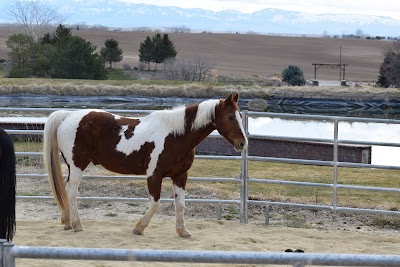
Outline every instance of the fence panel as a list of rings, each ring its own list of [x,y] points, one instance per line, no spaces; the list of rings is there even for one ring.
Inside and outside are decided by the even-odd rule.
[[[246,149],[241,156],[222,156],[196,155],[196,159],[240,160],[240,177],[236,178],[212,177],[190,177],[191,181],[208,181],[231,182],[240,184],[240,199],[186,199],[187,203],[211,203],[220,208],[220,204],[232,204],[240,206],[240,223],[248,223],[248,205],[265,206],[266,222],[268,222],[269,206],[278,206],[313,209],[382,214],[400,216],[400,211],[394,210],[359,208],[342,206],[338,204],[338,189],[355,190],[362,190],[368,192],[383,192],[400,193],[400,188],[366,186],[338,183],[339,167],[354,168],[367,168],[399,170],[400,166],[395,166],[342,162],[338,162],[338,144],[355,144],[400,147],[400,143],[392,142],[361,141],[346,139],[339,139],[340,128],[338,126],[340,122],[350,122],[400,124],[400,120],[374,119],[322,116],[251,112],[243,111],[243,126],[249,138],[261,136],[249,133],[249,118],[273,118],[331,122],[334,126],[332,139],[267,136],[271,138],[281,140],[294,140],[312,142],[327,142],[333,144],[332,161],[327,161],[251,156]],[[198,262],[205,263],[279,264],[293,264],[293,266],[315,265],[358,266],[400,266],[400,257],[384,255],[342,255],[308,254],[303,255],[295,254],[272,253],[206,252],[167,251],[97,250],[94,257],[93,250],[87,251],[79,248],[80,252],[70,248],[34,248],[13,246],[2,242],[0,266],[12,266],[14,257],[45,258],[50,258],[56,255],[61,258],[91,259],[109,257],[116,260],[127,260],[128,255],[134,255],[134,259],[138,261]],[[304,203],[257,200],[249,199],[249,186],[255,184],[275,184],[321,188],[326,188],[332,190],[332,200],[330,205],[323,205]],[[265,177],[257,179],[249,176],[250,162],[265,162],[322,166],[332,167],[332,183],[327,183],[269,179]],[[84,200],[107,201],[132,201],[145,202],[148,198],[138,198],[104,197],[90,196],[92,197],[79,197]],[[39,136],[43,134],[42,130],[5,130],[12,135],[18,135]],[[34,159],[43,157],[41,152],[23,152],[17,151],[17,157],[30,158]],[[18,179],[39,177],[44,178],[45,174],[37,173],[17,173]],[[51,196],[16,196],[20,200],[26,200],[51,199]],[[111,176],[117,179],[145,180],[144,176],[117,176]],[[108,179],[110,176],[94,175],[85,175],[84,179]],[[145,114],[150,111],[123,111],[111,110],[116,113],[120,112],[136,114]],[[162,201],[173,202],[173,199],[162,199]],[[11,261],[11,265],[4,265],[9,260]],[[43,112],[53,111],[44,108]],[[13,113],[18,110],[8,109]],[[221,218],[220,209],[217,213]],[[29,108],[23,111],[31,111]]]

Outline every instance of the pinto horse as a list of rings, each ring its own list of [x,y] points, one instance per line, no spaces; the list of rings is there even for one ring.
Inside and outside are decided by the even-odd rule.
[[[16,160],[14,147],[13,142],[10,136],[2,129],[0,129],[0,239],[7,239],[7,241],[11,241],[15,233],[16,221],[15,211],[16,201]]]
[[[222,100],[210,100],[168,110],[156,111],[142,118],[123,117],[100,110],[90,109],[75,111],[56,111],[49,116],[44,129],[44,160],[53,193],[62,213],[61,220],[65,230],[72,229],[76,232],[83,230],[78,213],[76,199],[83,172],[90,162],[100,164],[108,170],[122,174],[135,174],[146,175],[150,202],[147,212],[139,219],[134,228],[133,233],[141,236],[159,207],[162,179],[168,177],[172,179],[175,199],[176,231],[182,237],[190,237],[191,233],[187,229],[184,221],[185,191],[188,175],[188,171],[194,161],[194,148],[213,131],[217,130],[224,137],[239,151],[247,148],[247,138],[244,132],[238,107],[238,94]],[[60,162],[59,151],[68,167],[68,177],[63,181]]]

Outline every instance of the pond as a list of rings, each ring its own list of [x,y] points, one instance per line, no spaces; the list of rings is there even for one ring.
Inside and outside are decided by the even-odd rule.
[[[249,118],[249,130],[250,134],[279,136],[288,137],[302,137],[307,138],[330,139],[334,138],[334,124],[329,122],[311,121],[290,120],[275,118]],[[387,142],[400,143],[400,124],[371,123],[347,122],[340,122],[338,128],[338,138],[341,139],[360,141],[383,142]],[[400,166],[400,148],[396,147],[377,146],[373,145],[372,148],[371,163],[374,164],[392,166]]]

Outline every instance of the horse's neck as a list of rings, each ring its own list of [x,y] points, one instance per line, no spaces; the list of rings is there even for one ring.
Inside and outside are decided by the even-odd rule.
[[[185,134],[183,137],[185,141],[185,144],[187,144],[189,149],[193,149],[194,148],[209,135],[210,135],[210,133],[216,129],[214,125],[211,123],[210,123],[205,126],[196,130],[192,130],[191,132]]]

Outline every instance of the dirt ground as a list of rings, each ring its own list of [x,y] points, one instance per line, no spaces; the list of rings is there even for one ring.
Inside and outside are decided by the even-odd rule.
[[[202,33],[174,34],[170,33],[169,35],[178,53],[177,57],[189,58],[198,56],[207,60],[210,64],[214,65],[220,74],[251,77],[269,77],[279,74],[289,65],[297,65],[303,70],[306,80],[314,79],[314,68],[313,63],[339,63],[340,47],[342,55],[341,62],[346,64],[346,80],[351,81],[376,81],[379,71],[379,67],[383,60],[383,51],[391,42],[384,40],[367,40],[332,38],[315,38],[274,36],[251,34],[232,34]],[[115,68],[121,68],[126,65],[132,68],[137,67],[139,62],[138,51],[141,43],[148,36],[153,36],[155,32],[106,31],[74,30],[73,34],[78,35],[93,43],[99,51],[103,46],[106,39],[113,38],[118,41],[123,52],[123,60],[115,65]],[[8,50],[5,42],[15,31],[16,29],[0,28],[0,58],[7,58]],[[317,73],[317,79],[339,81],[339,70],[330,68],[319,69]]]
[[[147,210],[147,203],[108,202],[98,201],[78,201],[79,211],[84,228],[83,232],[64,231],[59,221],[60,213],[53,200],[39,201],[17,200],[17,230],[13,243],[22,246],[42,246],[100,248],[189,250],[222,251],[242,251],[283,252],[287,249],[300,249],[308,253],[343,253],[366,254],[397,254],[400,243],[400,231],[390,225],[378,226],[373,223],[379,215],[372,215],[348,213],[338,213],[327,211],[306,210],[271,207],[269,225],[265,225],[265,215],[261,207],[249,207],[249,224],[240,224],[236,206],[223,206],[221,220],[217,219],[216,207],[212,205],[187,203],[185,215],[187,226],[192,235],[192,239],[183,239],[176,234],[173,203],[163,203],[146,230],[143,236],[137,236],[132,233],[134,222]],[[103,182],[99,184],[84,180],[81,185],[81,196],[92,195],[102,196],[107,193],[118,192],[118,196],[147,197],[146,188],[138,183],[134,190],[124,182],[111,183]],[[119,262],[42,260],[18,259],[17,266],[178,266],[171,263],[149,263]],[[34,192],[49,195],[49,186],[46,179],[24,179],[18,182],[18,189],[28,195]],[[170,187],[164,185],[162,197],[170,197]],[[211,192],[200,187],[196,192],[200,195],[213,194]],[[179,266],[192,266],[192,264],[179,264]],[[195,194],[191,198],[199,198]]]

